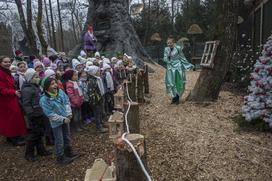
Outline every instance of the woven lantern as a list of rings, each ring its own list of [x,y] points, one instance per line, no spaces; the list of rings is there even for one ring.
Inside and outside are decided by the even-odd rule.
[[[114,114],[110,116],[108,123],[109,123],[109,138],[112,138],[113,139],[119,136],[123,133],[124,128],[123,127],[124,122],[123,119],[123,113],[118,111],[117,111],[115,112],[114,113]]]
[[[162,41],[162,40],[159,33],[154,33],[151,37],[151,41],[157,42],[156,41],[158,42]]]
[[[198,24],[192,24],[188,30],[187,33],[188,34],[194,35],[199,34],[203,34],[203,32],[201,28],[200,28]]]

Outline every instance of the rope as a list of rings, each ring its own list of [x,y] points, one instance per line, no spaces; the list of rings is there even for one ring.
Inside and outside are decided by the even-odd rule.
[[[152,181],[152,180],[145,167],[141,159],[133,145],[130,141],[125,138],[126,135],[130,133],[129,128],[127,117],[130,109],[131,107],[131,103],[132,101],[129,95],[128,87],[128,83],[126,81],[126,89],[128,100],[128,106],[125,116],[125,121],[127,129],[127,132],[123,133],[122,137],[121,137],[123,141],[124,141],[129,145],[133,152],[140,166],[146,177],[148,181]]]

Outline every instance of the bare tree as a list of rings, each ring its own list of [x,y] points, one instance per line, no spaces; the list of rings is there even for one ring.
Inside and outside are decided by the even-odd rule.
[[[25,17],[21,0],[15,0],[15,2],[17,6],[18,11],[20,19],[20,23],[25,34],[28,45],[29,48],[32,54],[37,55],[39,54],[39,52],[37,48],[35,34],[32,25],[32,13],[31,0],[27,0],[27,11],[26,9],[27,15],[27,22],[25,18]]]
[[[46,16],[47,24],[48,38],[49,44],[53,43],[52,42],[51,31],[51,25],[50,24],[48,11],[47,6],[47,2],[48,1],[44,0],[44,4]]]
[[[55,29],[53,13],[51,0],[49,0],[49,5],[51,17],[52,32],[53,38],[53,46],[56,50],[57,47],[56,42]]]
[[[63,37],[64,39],[63,34],[63,29],[62,22],[61,13],[59,0],[57,0],[58,14],[59,18],[60,30],[61,39],[60,37],[61,41],[61,48],[60,48],[63,52],[64,48],[64,42]]]
[[[48,45],[44,38],[42,28],[42,17],[43,7],[42,0],[38,0],[38,13],[36,22],[37,32],[41,45],[42,49],[42,52],[45,56],[47,53],[47,49]]]

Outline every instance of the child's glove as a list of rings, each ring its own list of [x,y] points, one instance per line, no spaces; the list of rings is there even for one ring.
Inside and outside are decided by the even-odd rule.
[[[65,124],[69,124],[70,123],[70,119],[68,118],[64,118],[63,123]]]

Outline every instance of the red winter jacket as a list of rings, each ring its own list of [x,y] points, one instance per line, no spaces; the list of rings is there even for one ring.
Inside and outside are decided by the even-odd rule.
[[[25,135],[26,133],[26,127],[22,112],[20,108],[17,96],[15,94],[16,91],[14,79],[13,79],[12,75],[8,73],[0,67],[0,135],[7,137],[12,137]]]
[[[80,97],[78,89],[75,89],[73,83],[74,82],[68,81],[66,84],[66,91],[70,101],[71,105],[71,107],[76,108],[80,108],[83,103],[84,100],[83,93]],[[78,86],[79,88],[79,85]]]

